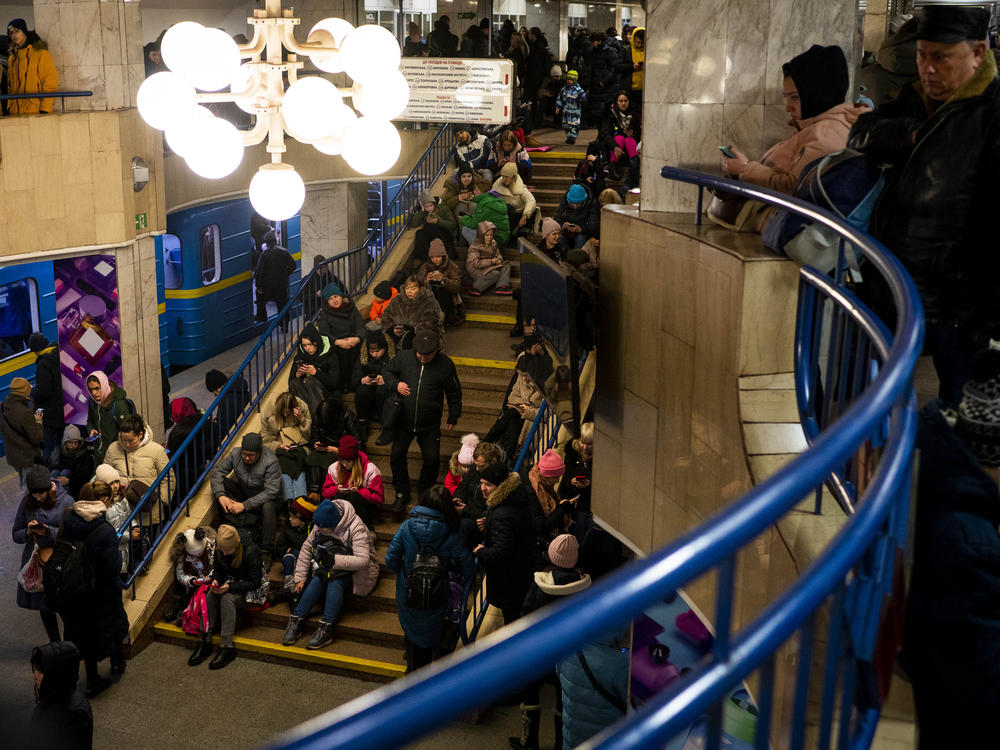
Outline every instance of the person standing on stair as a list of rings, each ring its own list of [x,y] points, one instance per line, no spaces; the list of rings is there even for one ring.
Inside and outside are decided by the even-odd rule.
[[[313,515],[313,527],[300,550],[294,572],[295,590],[301,597],[287,625],[281,644],[291,646],[301,637],[304,627],[304,620],[315,605],[322,603],[323,613],[316,631],[307,645],[308,649],[319,649],[333,641],[333,627],[344,607],[356,596],[367,596],[376,586],[379,574],[379,565],[375,553],[372,534],[357,515],[350,503],[342,499],[326,499],[321,502]]]
[[[474,560],[462,544],[458,533],[460,518],[447,489],[440,485],[436,485],[422,494],[419,504],[410,511],[408,519],[401,525],[391,542],[385,558],[386,567],[397,573],[396,584],[396,599],[400,624],[405,634],[406,644],[407,672],[411,672],[430,663],[441,640],[448,601],[448,596],[442,597],[439,606],[425,607],[420,603],[407,600],[408,578],[412,573],[418,554],[430,552],[437,556],[443,571],[458,570],[466,581],[475,574]],[[442,587],[448,589],[448,575],[444,572]]]
[[[42,463],[43,430],[42,415],[38,412],[33,412],[30,400],[31,384],[26,378],[16,377],[11,380],[9,393],[0,406],[0,434],[5,450],[5,458],[9,466],[17,471],[19,476],[19,490],[24,493],[28,473],[36,463]]]
[[[44,334],[36,331],[31,334],[28,340],[28,347],[36,356],[36,383],[30,395],[36,408],[43,411],[43,457],[49,461],[58,450],[65,425],[62,386],[58,346],[48,341]]]
[[[210,670],[222,669],[237,657],[234,640],[237,607],[245,607],[247,593],[258,590],[261,586],[264,574],[264,568],[259,548],[252,541],[248,533],[239,531],[229,524],[223,524],[218,529],[212,567],[212,578],[207,596],[209,623],[208,631],[201,636],[198,644],[189,658],[188,664],[193,667],[200,664],[212,653],[211,634],[221,615],[220,649],[209,665]]]
[[[414,348],[401,352],[389,362],[384,371],[386,382],[401,398],[401,413],[393,431],[390,463],[396,495],[392,510],[398,512],[404,511],[410,500],[410,481],[407,463],[407,452],[414,438],[418,441],[422,455],[422,467],[418,481],[418,492],[423,492],[437,482],[440,466],[440,427],[445,397],[448,403],[447,430],[453,430],[461,416],[462,406],[462,391],[455,365],[449,357],[441,352],[441,341],[435,332],[427,330],[418,330],[414,340]]]

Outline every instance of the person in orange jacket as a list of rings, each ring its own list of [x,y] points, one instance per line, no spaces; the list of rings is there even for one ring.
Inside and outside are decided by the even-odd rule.
[[[8,63],[9,94],[25,94],[57,91],[58,87],[58,74],[47,44],[34,30],[28,31],[25,19],[15,18],[8,23],[7,32],[14,44]],[[16,99],[8,101],[8,110],[11,115],[20,115],[52,112],[54,99],[47,99]]]
[[[391,300],[398,294],[398,290],[387,281],[383,281],[376,285],[373,290],[373,296],[366,325],[367,330],[381,330],[380,322],[385,309]]]

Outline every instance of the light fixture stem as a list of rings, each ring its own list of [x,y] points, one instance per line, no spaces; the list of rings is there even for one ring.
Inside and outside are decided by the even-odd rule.
[[[261,26],[254,24],[253,39],[247,44],[238,46],[242,58],[253,58],[259,55],[265,49],[266,43],[266,38],[261,32]],[[248,18],[248,23],[252,23],[254,18]]]
[[[307,43],[300,43],[294,38],[293,27],[289,24],[282,24],[280,31],[282,42],[289,52],[307,56],[313,53],[325,51],[330,52],[336,51],[340,48],[336,46],[328,46],[322,43],[317,42]]]
[[[250,146],[254,146],[262,143],[269,133],[269,116],[266,114],[258,114],[253,128],[248,131],[244,131],[241,133],[245,147]]]

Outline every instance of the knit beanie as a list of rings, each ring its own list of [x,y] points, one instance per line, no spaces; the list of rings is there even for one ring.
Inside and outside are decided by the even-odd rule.
[[[323,287],[321,295],[324,301],[328,300],[332,296],[345,296],[343,291],[339,284],[335,282],[331,282]]]
[[[31,385],[29,381],[22,377],[16,377],[11,380],[9,389],[11,393],[17,396],[28,398],[31,392]]]
[[[262,437],[260,433],[254,432],[250,432],[243,436],[241,444],[241,450],[259,453],[261,452],[263,448]]]
[[[518,173],[517,165],[513,162],[506,162],[502,167],[500,171],[500,175],[509,177],[516,176]]]
[[[458,171],[458,175],[467,174],[476,174],[475,170],[469,163],[465,162],[459,166]]]
[[[115,468],[108,464],[102,464],[97,467],[95,474],[95,479],[98,481],[102,481],[110,485],[115,481],[119,482],[121,481],[121,477],[119,473]]]
[[[205,376],[205,386],[208,391],[212,392],[225,386],[228,381],[228,377],[222,372],[216,369],[212,369],[207,372]]]
[[[553,64],[550,69],[550,76],[554,78],[563,76],[563,74],[561,66],[557,64]]]
[[[956,432],[976,458],[985,466],[1000,466],[1000,349],[994,349],[991,342],[991,347],[976,354],[973,360],[972,376],[963,388],[963,396],[959,405]]]
[[[428,253],[428,258],[439,257],[445,257],[447,254],[443,241],[440,239],[436,238],[430,242]]]
[[[387,300],[392,297],[393,287],[389,281],[383,281],[374,286],[373,295],[381,300]]]
[[[304,496],[300,496],[291,501],[290,506],[290,511],[296,515],[302,520],[307,523],[311,521],[317,508],[316,503],[311,502],[310,499]]]
[[[339,458],[343,459],[352,460],[358,458],[359,448],[359,444],[356,438],[348,434],[344,434],[339,441],[338,452]]]
[[[387,349],[387,341],[384,334],[379,330],[374,330],[372,331],[368,331],[366,335],[366,346],[370,348],[373,347],[381,349]]]
[[[38,464],[34,464],[28,470],[25,481],[28,492],[41,492],[51,489],[52,483],[49,471],[44,465]]]
[[[500,462],[496,462],[487,466],[480,474],[480,478],[493,485],[499,485],[508,477],[509,473],[505,465]]]
[[[431,190],[427,189],[423,189],[418,195],[418,203],[422,206],[427,203],[436,203],[434,196]]]
[[[572,185],[566,194],[567,201],[570,203],[582,203],[587,199],[588,195],[586,189],[580,184],[577,183]]]
[[[31,334],[28,339],[28,347],[30,351],[37,353],[43,350],[49,346],[49,342],[45,335],[36,331]]]
[[[474,451],[478,446],[480,441],[478,437],[475,433],[471,433],[464,435],[461,439],[461,447],[458,453],[457,459],[458,463],[465,466],[471,466],[474,462]]]
[[[577,564],[579,552],[579,545],[577,539],[572,534],[562,534],[553,539],[548,546],[548,556],[551,563],[557,567],[569,569],[574,568]]]
[[[568,70],[566,74],[567,79],[577,80],[579,76],[578,72],[575,70]]]
[[[807,119],[816,116],[844,102],[848,92],[849,82],[849,72],[846,58],[842,49],[837,45],[826,46],[814,45],[805,52],[793,58],[783,66],[783,73],[793,79],[801,102],[801,119]]]
[[[536,465],[542,477],[551,478],[561,477],[565,471],[565,465],[563,459],[556,451],[549,448],[538,461]]]
[[[541,235],[544,237],[554,231],[560,231],[561,227],[558,222],[551,218],[544,218],[541,224]]]
[[[23,18],[14,18],[9,22],[7,26],[8,30],[12,28],[20,29],[23,33],[27,34],[28,30],[26,22]]]
[[[227,524],[223,524],[218,528],[217,535],[217,547],[223,554],[228,555],[234,554],[240,544],[240,538],[237,529],[231,525]]]
[[[342,514],[339,508],[329,499],[324,499],[316,509],[313,515],[313,523],[316,527],[333,529],[339,524]]]
[[[81,430],[76,424],[68,424],[63,431],[62,442],[63,444],[71,441],[83,441],[83,436]]]

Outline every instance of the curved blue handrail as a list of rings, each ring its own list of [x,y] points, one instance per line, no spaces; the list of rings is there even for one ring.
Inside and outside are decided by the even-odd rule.
[[[691,580],[718,568],[720,603],[724,601],[723,579],[731,585],[736,553],[795,506],[891,419],[891,424],[878,467],[857,510],[819,558],[795,584],[750,625],[731,636],[728,622],[717,622],[715,657],[588,743],[584,747],[650,747],[683,730],[695,718],[710,711],[709,746],[718,747],[721,730],[721,699],[756,667],[764,670],[756,747],[768,748],[775,652],[795,631],[801,632],[800,665],[792,746],[800,745],[803,734],[816,609],[833,596],[825,683],[834,685],[823,697],[821,728],[828,744],[835,711],[840,660],[846,656],[866,664],[871,661],[881,601],[892,582],[885,570],[905,536],[911,455],[917,425],[910,378],[923,344],[923,311],[914,285],[899,262],[877,242],[817,207],[769,190],[680,169],[663,168],[663,177],[705,187],[714,187],[791,210],[828,227],[853,244],[887,282],[897,308],[898,325],[891,343],[883,330],[861,316],[859,325],[885,355],[876,376],[838,419],[817,436],[811,448],[746,495],[687,534],[566,601],[529,616],[427,668],[311,720],[268,746],[275,748],[392,748],[405,744],[549,671],[554,663],[628,620]],[[879,708],[855,699],[855,677],[845,674],[840,695],[840,747],[852,738],[867,747]],[[838,291],[850,306],[850,294]]]

